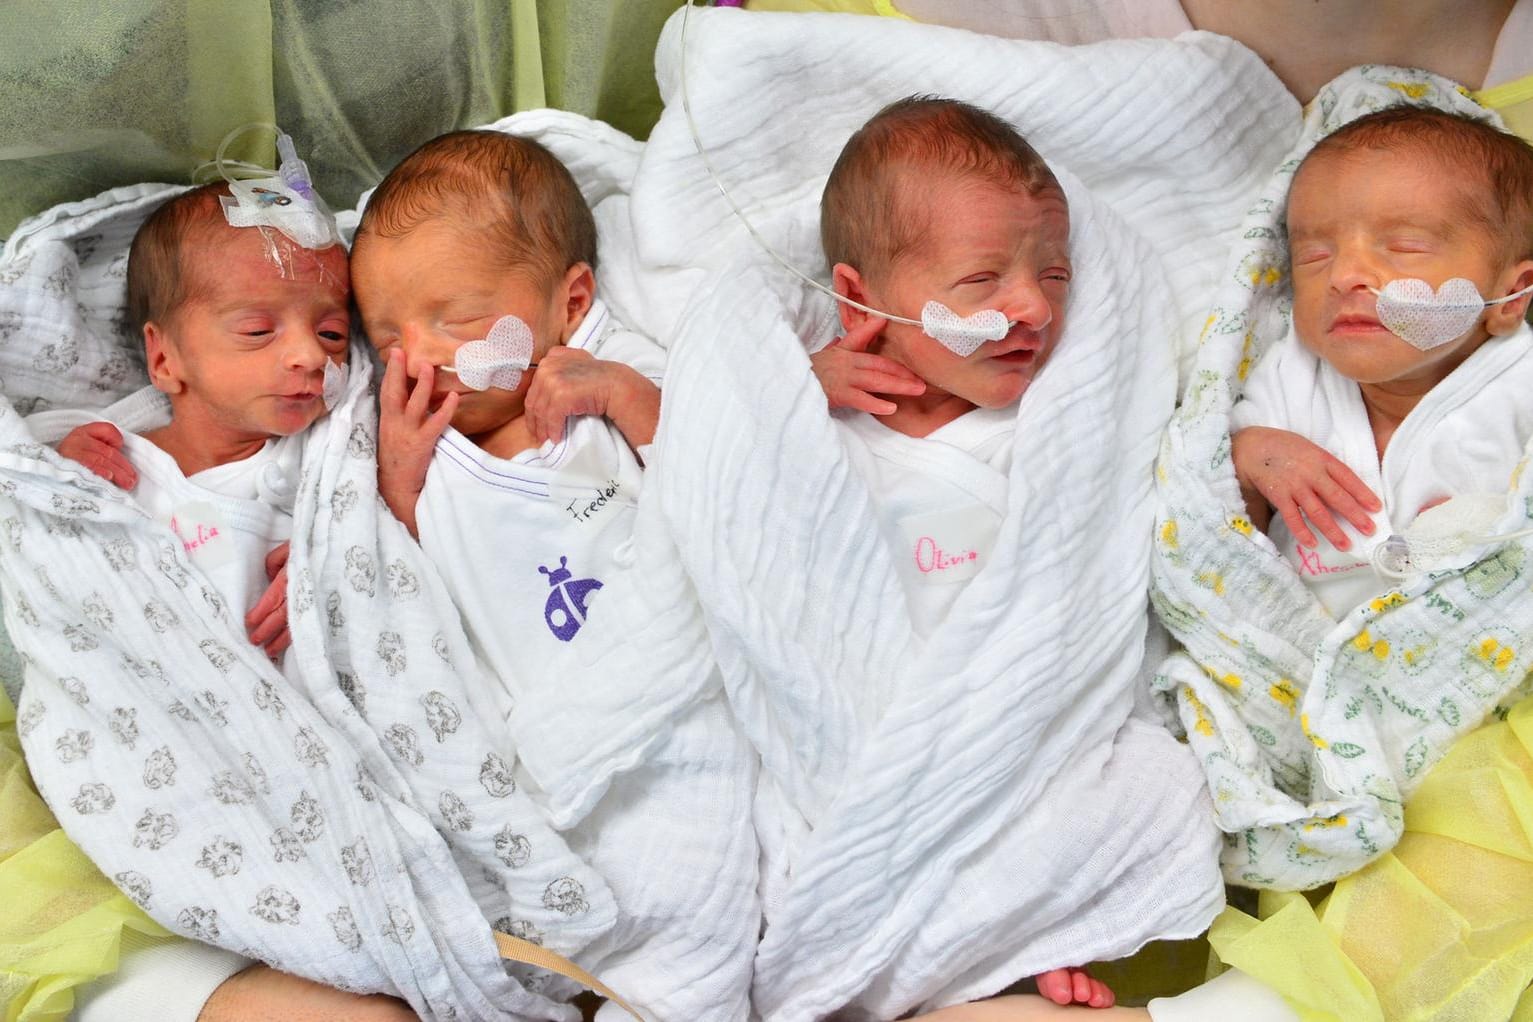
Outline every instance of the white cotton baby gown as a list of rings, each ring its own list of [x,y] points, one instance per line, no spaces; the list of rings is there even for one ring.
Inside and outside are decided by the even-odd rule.
[[[1421,400],[1396,430],[1381,462],[1358,385],[1304,348],[1292,331],[1266,354],[1252,372],[1231,417],[1231,432],[1256,425],[1293,431],[1312,440],[1348,466],[1380,499],[1383,508],[1373,516],[1374,535],[1364,536],[1337,517],[1353,547],[1341,552],[1316,532],[1319,546],[1303,549],[1276,515],[1268,535],[1332,617],[1339,619],[1359,605],[1391,588],[1395,580],[1377,574],[1370,559],[1374,547],[1393,534],[1403,533],[1425,506],[1454,497],[1506,494],[1533,427],[1533,331],[1525,323],[1513,334],[1488,340]]]
[[[487,453],[451,428],[439,441],[417,509],[421,545],[442,574],[479,655],[503,688],[499,695],[513,733],[542,726],[535,714],[517,713],[520,698],[535,691],[542,706],[560,692],[624,681],[604,677],[583,659],[581,638],[600,626],[603,590],[634,564],[632,535],[643,471],[638,457],[615,426],[600,416],[568,419],[565,438],[506,460]],[[685,714],[639,765],[618,775],[591,811],[563,834],[571,848],[604,876],[619,902],[619,918],[613,930],[578,956],[582,965],[651,1017],[745,1020],[755,935],[755,844],[749,832],[752,771],[747,747],[719,697],[703,701]],[[623,362],[659,384],[666,356],[651,340],[621,328],[598,300],[567,344],[605,360]],[[620,1016],[611,1004],[600,1017]]]

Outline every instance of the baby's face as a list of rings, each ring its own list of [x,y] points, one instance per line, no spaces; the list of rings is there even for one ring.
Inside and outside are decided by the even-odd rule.
[[[568,315],[560,288],[539,287],[527,274],[508,272],[499,266],[484,244],[475,244],[469,231],[432,220],[395,239],[371,235],[359,241],[353,263],[357,303],[367,335],[386,362],[395,347],[404,351],[406,373],[412,384],[427,367],[453,366],[458,348],[486,337],[497,319],[515,315],[528,325],[534,338],[533,361],[568,337]],[[461,395],[451,424],[469,438],[489,433],[521,415],[533,374],[524,373],[515,391],[493,388],[479,392],[467,387],[453,373],[434,373],[431,406],[434,410],[451,390]]]
[[[317,251],[303,249],[277,238],[289,266],[284,274],[270,261],[261,232],[253,228],[219,229],[208,243],[187,246],[181,255],[194,278],[193,296],[161,321],[148,323],[145,330],[151,373],[156,385],[173,395],[177,415],[238,442],[301,432],[325,413],[322,394],[325,365],[345,363],[350,332],[348,263],[345,251],[340,245]]]
[[[921,191],[929,205],[927,234],[879,279],[866,281],[870,306],[919,320],[924,303],[935,299],[962,316],[997,308],[1015,325],[1001,341],[987,341],[966,358],[956,355],[913,325],[891,323],[884,329],[880,353],[905,365],[928,382],[928,395],[944,391],[981,407],[1000,408],[1017,401],[1049,358],[1060,336],[1071,274],[1068,209],[1064,195],[1052,189],[1033,196],[969,175],[922,181]]]
[[[1380,325],[1373,290],[1399,278],[1421,278],[1435,289],[1453,277],[1468,278],[1485,297],[1503,294],[1511,264],[1497,252],[1498,239],[1472,214],[1476,181],[1459,179],[1433,161],[1413,154],[1360,150],[1316,156],[1304,164],[1291,187],[1287,218],[1292,267],[1294,329],[1302,344],[1345,376],[1363,384],[1393,384],[1424,392],[1441,380],[1488,336],[1483,315],[1463,337],[1424,352],[1414,347]]]

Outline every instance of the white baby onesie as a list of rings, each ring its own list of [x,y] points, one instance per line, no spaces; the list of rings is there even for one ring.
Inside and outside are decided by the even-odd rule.
[[[1242,397],[1232,412],[1232,432],[1251,426],[1269,426],[1302,434],[1342,461],[1379,497],[1383,509],[1373,516],[1375,534],[1365,537],[1338,518],[1353,547],[1341,552],[1317,533],[1318,548],[1302,549],[1276,515],[1269,531],[1270,538],[1333,617],[1338,619],[1394,584],[1374,571],[1370,558],[1374,547],[1392,534],[1402,533],[1426,506],[1450,498],[1506,494],[1533,427],[1533,332],[1525,323],[1511,335],[1488,340],[1421,400],[1394,432],[1381,464],[1359,387],[1302,346],[1292,332],[1265,355],[1251,374]]]
[[[640,461],[617,428],[599,415],[568,419],[564,439],[505,460],[486,453],[453,429],[440,438],[416,509],[421,545],[440,571],[479,655],[503,687],[503,708],[513,732],[541,723],[514,713],[524,694],[620,682],[585,670],[579,644],[589,616],[601,616],[602,588],[630,564],[636,501],[643,481]],[[571,848],[602,874],[619,902],[619,923],[580,956],[581,963],[651,1017],[744,1019],[757,922],[753,914],[755,851],[749,836],[748,746],[734,728],[720,697],[690,709],[641,763],[619,775],[589,814],[564,832]],[[659,384],[666,354],[648,339],[619,327],[602,302],[596,302],[568,344],[601,359],[622,362]]]
[[[919,440],[896,432],[866,413],[836,414],[861,476],[872,488],[881,531],[897,555],[897,566],[917,634],[925,639],[946,617],[964,587],[986,564],[1006,510],[1008,480],[1016,416],[1015,404],[1001,410],[974,409]]]
[[[441,572],[480,653],[504,687],[508,713],[529,672],[563,655],[561,648],[577,636],[607,576],[625,554],[643,471],[639,460],[615,426],[598,415],[568,419],[564,438],[506,460],[489,454],[450,427],[439,441],[416,509],[421,545]],[[664,367],[664,351],[643,336],[620,328],[602,301],[596,301],[567,345],[602,359],[623,362],[658,384]]]
[[[139,504],[156,520],[166,525],[178,536],[190,560],[207,574],[235,618],[242,618],[269,587],[264,560],[271,550],[291,537],[293,509],[302,444],[298,436],[273,438],[252,456],[184,477],[174,459],[146,438],[125,433],[124,452],[140,476],[133,493]]]

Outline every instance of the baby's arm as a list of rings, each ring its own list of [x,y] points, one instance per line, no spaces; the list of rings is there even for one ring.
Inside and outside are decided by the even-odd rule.
[[[871,316],[810,357],[812,369],[826,395],[831,408],[853,408],[876,415],[889,415],[897,409],[895,404],[874,396],[880,394],[917,396],[925,392],[925,382],[908,368],[888,358],[866,351],[887,324],[886,320]]]
[[[1314,547],[1318,543],[1305,518],[1339,550],[1349,549],[1350,542],[1332,515],[1338,513],[1366,536],[1375,531],[1370,515],[1381,507],[1378,499],[1345,464],[1308,439],[1289,431],[1252,425],[1232,435],[1232,456],[1238,481],[1252,521],[1265,531],[1274,508],[1301,546]]]
[[[459,401],[457,393],[448,393],[436,411],[430,412],[429,403],[434,385],[434,372],[430,366],[425,366],[413,389],[407,390],[403,350],[396,348],[390,351],[380,391],[380,414],[378,452],[378,483],[380,495],[395,517],[407,527],[412,536],[418,538],[416,510],[437,441],[450,423]]]
[[[126,490],[132,489],[137,483],[137,473],[122,450],[124,439],[119,429],[110,422],[98,421],[74,428],[59,443],[57,449],[61,456],[75,461],[100,477]]]
[[[652,442],[657,427],[660,405],[660,390],[655,384],[625,363],[594,358],[588,351],[557,346],[542,355],[524,404],[527,425],[534,441],[561,440],[568,416],[601,415],[611,420],[630,446],[636,449]]]

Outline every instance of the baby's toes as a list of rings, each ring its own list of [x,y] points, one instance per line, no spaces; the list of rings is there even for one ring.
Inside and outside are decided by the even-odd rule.
[[[1040,995],[1058,1005],[1069,1005],[1073,998],[1073,984],[1070,969],[1062,968],[1039,973],[1035,978],[1035,983]]]

